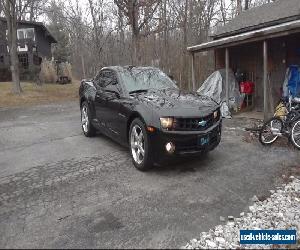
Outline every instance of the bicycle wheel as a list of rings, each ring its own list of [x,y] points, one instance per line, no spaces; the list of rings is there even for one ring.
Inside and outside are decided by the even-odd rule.
[[[259,134],[259,140],[261,144],[266,145],[270,145],[274,143],[278,138],[281,133],[283,127],[283,123],[281,119],[277,117],[273,117],[273,118],[266,122],[262,127]]]
[[[291,140],[293,145],[299,150],[300,150],[300,120],[299,120],[295,122],[292,127],[291,136]]]

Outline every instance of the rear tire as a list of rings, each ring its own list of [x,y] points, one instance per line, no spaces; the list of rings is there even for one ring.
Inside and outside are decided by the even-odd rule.
[[[273,117],[263,125],[260,131],[259,136],[259,140],[261,144],[265,146],[270,145],[271,145],[278,139],[279,135],[274,133],[282,133],[283,123],[281,119],[277,117]]]
[[[141,171],[146,171],[153,167],[153,158],[152,151],[145,125],[139,118],[137,118],[132,121],[129,131],[129,145],[133,163],[136,168]]]
[[[83,132],[86,137],[92,137],[96,134],[96,130],[93,126],[91,122],[92,119],[90,110],[89,106],[87,102],[83,102],[81,106],[81,125]]]
[[[295,122],[292,127],[291,134],[291,141],[295,148],[298,148],[296,149],[300,150],[300,120],[299,120]]]

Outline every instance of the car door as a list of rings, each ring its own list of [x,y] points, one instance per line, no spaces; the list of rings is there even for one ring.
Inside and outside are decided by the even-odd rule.
[[[101,71],[94,79],[93,81],[94,85],[96,88],[95,103],[94,101],[96,117],[98,121],[99,125],[100,125],[103,127],[107,126],[106,125],[106,122],[104,114],[105,114],[105,110],[106,100],[105,95],[103,89],[104,84],[105,86],[105,79],[104,72]]]
[[[98,105],[98,114],[99,118],[104,122],[105,126],[112,135],[117,137],[120,133],[120,118],[119,114],[121,99],[122,91],[120,86],[116,75],[113,71],[105,70],[102,74],[100,78],[100,87],[98,92],[97,90],[96,98]]]

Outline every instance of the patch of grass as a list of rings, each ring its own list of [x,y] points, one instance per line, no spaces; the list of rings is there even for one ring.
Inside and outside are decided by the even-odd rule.
[[[12,93],[12,82],[0,82],[0,108],[6,107],[10,107],[29,106],[40,104],[45,104],[65,101],[78,100],[78,94],[80,82],[74,80],[72,84],[61,85],[57,84],[44,84],[41,86],[37,86],[36,84],[28,82],[23,82],[21,83],[23,91],[22,95],[19,95]]]

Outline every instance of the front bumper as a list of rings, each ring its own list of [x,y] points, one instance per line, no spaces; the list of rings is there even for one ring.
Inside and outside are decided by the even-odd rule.
[[[194,154],[206,152],[210,151],[217,147],[220,142],[221,138],[222,126],[222,120],[221,120],[206,130],[204,131],[172,131],[159,131],[154,134],[150,137],[150,141],[154,152],[157,157],[167,156],[181,155]],[[172,155],[166,151],[165,146],[167,142],[172,142],[175,146],[175,151]],[[209,138],[209,142],[205,145],[199,145],[199,137],[206,137],[207,135]]]

